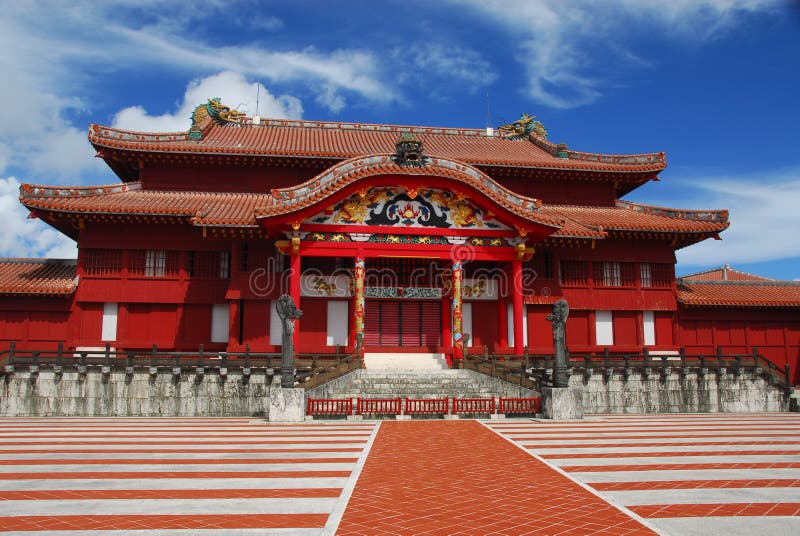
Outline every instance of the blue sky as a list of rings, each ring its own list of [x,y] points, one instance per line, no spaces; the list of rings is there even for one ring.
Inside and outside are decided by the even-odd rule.
[[[211,95],[252,114],[256,111],[256,86],[260,83],[259,115],[327,120],[448,126],[481,127],[494,126],[511,121],[524,112],[537,116],[549,130],[550,139],[576,150],[609,153],[667,152],[669,166],[659,182],[648,183],[626,199],[678,208],[730,208],[732,225],[720,241],[710,241],[678,251],[679,275],[725,264],[778,279],[800,279],[800,151],[797,128],[800,123],[800,3],[786,0],[563,0],[558,2],[481,0],[385,1],[160,2],[141,0],[110,0],[102,2],[17,2],[5,4],[0,19],[0,64],[6,80],[0,86],[0,227],[0,256],[75,256],[75,245],[37,220],[29,220],[17,200],[19,183],[90,184],[115,182],[116,178],[94,154],[86,139],[87,124],[94,122],[138,130],[187,130],[189,110]]]

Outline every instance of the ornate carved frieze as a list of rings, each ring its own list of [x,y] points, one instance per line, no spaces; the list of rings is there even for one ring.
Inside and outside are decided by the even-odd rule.
[[[365,287],[364,294],[366,298],[404,299],[442,299],[442,289],[433,287]]]
[[[352,296],[350,280],[349,276],[345,274],[340,274],[332,276],[327,276],[311,274],[303,274],[300,282],[301,296],[309,297],[344,298]]]
[[[373,188],[349,197],[306,221],[307,223],[324,224],[368,225],[424,228],[425,227],[455,229],[482,229],[505,230],[511,229],[467,200],[447,191],[431,188],[409,191],[398,188]]]

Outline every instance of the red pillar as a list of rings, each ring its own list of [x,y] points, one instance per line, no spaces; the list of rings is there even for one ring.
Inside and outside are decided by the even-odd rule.
[[[290,285],[289,294],[295,303],[298,309],[300,308],[300,291],[301,257],[299,253],[293,253],[290,257]],[[300,320],[295,321],[295,326],[293,338],[296,351],[300,351],[299,350]]]
[[[446,353],[452,350],[451,314],[451,307],[450,300],[444,298],[442,299],[441,318],[442,324],[441,345]]]
[[[514,353],[517,355],[522,355],[524,351],[523,318],[523,298],[522,263],[519,259],[511,262],[512,274],[512,286],[511,286],[513,310],[514,328]]]
[[[497,315],[498,325],[497,344],[498,348],[504,349],[508,347],[508,339],[507,335],[508,331],[507,318],[507,307],[505,299],[498,297],[498,310]],[[473,317],[473,323],[475,320]]]

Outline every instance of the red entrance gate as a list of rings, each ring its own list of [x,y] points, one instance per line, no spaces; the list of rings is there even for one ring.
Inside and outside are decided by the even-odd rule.
[[[365,327],[364,342],[366,346],[395,347],[435,347],[439,346],[441,335],[441,306],[439,301],[410,301],[368,300],[365,305]]]

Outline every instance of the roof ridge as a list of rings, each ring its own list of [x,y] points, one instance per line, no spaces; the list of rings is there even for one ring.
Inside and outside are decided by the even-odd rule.
[[[685,219],[697,221],[707,221],[723,223],[728,223],[729,210],[725,209],[719,209],[715,210],[711,209],[702,210],[694,209],[682,209],[643,204],[625,200],[618,199],[615,204],[620,208],[625,208],[654,215],[667,217],[677,219]]]
[[[77,265],[77,259],[61,258],[38,258],[0,257],[0,264],[61,264],[69,266],[72,265]]]
[[[127,191],[132,191],[141,190],[141,181],[136,182],[107,184],[103,185],[81,186],[72,186],[68,187],[44,185],[40,185],[24,183],[20,186],[20,199],[30,198],[53,197],[63,198],[64,197],[80,197],[95,196],[113,193],[121,193]]]
[[[688,279],[684,277],[678,279],[678,284],[693,285],[691,284],[734,286],[788,286],[792,287],[796,286],[800,287],[800,281],[780,280],[755,281],[745,280],[716,280]]]

